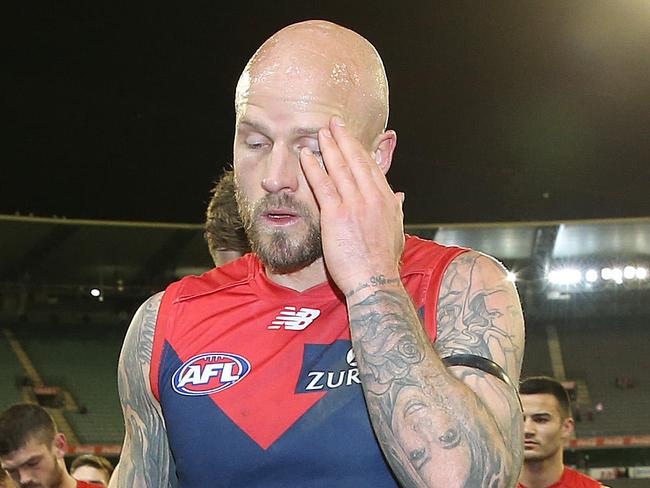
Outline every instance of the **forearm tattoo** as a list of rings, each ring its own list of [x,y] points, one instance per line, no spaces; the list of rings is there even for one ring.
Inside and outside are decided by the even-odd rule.
[[[148,386],[150,363],[152,355],[153,341],[157,315],[162,295],[158,294],[150,299],[138,310],[128,331],[120,357],[118,376],[118,384],[125,422],[126,435],[119,467],[117,471],[117,482],[111,485],[119,488],[134,487],[139,488],[172,487],[176,485],[175,480],[173,462],[169,449],[163,420],[159,410],[154,403]]]
[[[488,403],[481,393],[467,387],[445,368],[432,346],[418,318],[409,296],[401,286],[388,286],[366,295],[364,299],[354,302],[354,294],[348,296],[351,333],[370,415],[378,439],[394,473],[404,487],[497,487],[514,485],[519,467],[511,453],[510,436],[513,429],[518,433],[521,429],[512,421],[513,413],[505,426],[492,414],[494,404],[491,398],[495,394],[499,396],[498,406],[518,411],[517,396],[498,380],[489,383]],[[465,352],[484,355],[479,334],[461,335],[467,343]],[[486,314],[477,309],[476,313],[485,319]],[[508,347],[517,348],[509,341]],[[440,291],[452,293],[452,289]]]

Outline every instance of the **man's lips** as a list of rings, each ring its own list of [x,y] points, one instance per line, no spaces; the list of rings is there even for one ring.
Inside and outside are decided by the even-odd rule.
[[[262,216],[267,222],[278,225],[286,225],[294,223],[300,219],[300,215],[294,211],[287,209],[274,209],[263,212]]]
[[[524,447],[531,447],[539,445],[539,443],[533,440],[528,440],[527,438],[524,442]]]

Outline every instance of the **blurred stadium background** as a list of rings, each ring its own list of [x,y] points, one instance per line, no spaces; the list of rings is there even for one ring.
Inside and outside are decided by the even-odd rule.
[[[91,451],[118,460],[124,430],[116,384],[116,369],[120,346],[132,314],[143,300],[180,276],[206,271],[212,266],[200,225],[95,221],[8,216],[0,216],[0,408],[22,401],[37,402],[49,408],[71,442],[70,455]],[[407,232],[446,243],[467,246],[495,256],[505,263],[517,284],[523,303],[528,330],[523,375],[549,374],[563,380],[574,398],[577,432],[567,449],[567,461],[614,487],[648,486],[650,471],[650,355],[650,308],[650,218],[591,221],[407,226]]]

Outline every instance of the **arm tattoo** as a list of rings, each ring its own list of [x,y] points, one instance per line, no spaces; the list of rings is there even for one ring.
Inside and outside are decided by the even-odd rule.
[[[176,487],[173,461],[169,448],[163,419],[158,405],[152,395],[148,382],[156,319],[162,296],[161,292],[149,299],[137,312],[127,333],[120,357],[118,375],[118,384],[125,422],[126,435],[119,466],[117,470],[116,484],[110,484],[119,488],[133,487],[140,488]]]
[[[499,363],[514,384],[518,384],[523,357],[523,317],[517,294],[513,284],[504,280],[495,280],[485,283],[477,269],[481,266],[497,273],[504,271],[499,265],[485,256],[475,253],[465,253],[454,260],[447,269],[441,286],[437,313],[438,335],[434,348],[441,357],[467,353],[479,355]],[[520,412],[521,408],[515,393],[492,380],[487,374],[477,369],[467,368],[453,368],[454,374],[482,397],[492,398],[498,407],[491,410],[497,414],[497,421],[506,441],[513,446],[520,446],[523,435]],[[521,463],[523,454],[520,449],[513,449],[513,455],[516,463]]]
[[[496,268],[496,264],[489,261],[486,257],[472,253],[467,253],[458,257],[449,265],[441,286],[437,316],[438,334],[435,348],[442,357],[457,354],[476,354],[505,365],[504,368],[516,385],[522,361],[522,345],[518,343],[513,324],[522,320],[518,297],[513,286],[504,281],[500,285],[487,288],[481,282],[475,283],[475,271],[479,261]]]
[[[518,466],[513,465],[510,452],[511,448],[501,434],[502,428],[480,395],[476,394],[447,370],[434,350],[419,321],[409,296],[401,286],[390,285],[372,290],[357,287],[366,298],[360,299],[353,293],[347,295],[353,345],[359,366],[360,376],[374,430],[394,473],[404,487],[493,487],[510,486],[516,482]],[[509,391],[497,380],[496,392],[502,396]],[[477,348],[467,347],[474,354],[479,354]]]

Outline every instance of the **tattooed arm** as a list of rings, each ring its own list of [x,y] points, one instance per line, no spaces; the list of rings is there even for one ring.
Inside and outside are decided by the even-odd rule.
[[[523,324],[518,299],[503,270],[487,257],[472,253],[456,258],[445,275],[440,297],[439,335],[434,349],[400,280],[399,265],[404,243],[402,204],[406,195],[393,192],[385,177],[396,142],[396,134],[391,130],[380,133],[369,149],[341,117],[335,115],[317,135],[325,169],[307,147],[301,150],[301,166],[320,207],[321,238],[324,262],[331,279],[346,295],[351,334],[367,405],[375,433],[395,475],[404,487],[445,487],[492,488],[515,486],[520,469],[522,421],[514,388],[504,386],[496,379],[462,367],[446,368],[440,358],[457,351],[486,356],[499,364],[517,382],[523,347]]]
[[[516,484],[521,464],[522,421],[516,391],[498,379],[479,370],[460,366],[447,369],[439,358],[462,353],[482,356],[499,363],[514,383],[518,381],[523,349],[523,321],[518,298],[512,284],[505,279],[505,270],[491,259],[477,253],[468,252],[456,258],[446,272],[441,287],[438,306],[438,337],[433,348],[418,319],[410,298],[398,280],[373,277],[347,294],[348,306],[353,343],[372,423],[381,445],[393,470],[404,487],[508,487]]]
[[[163,293],[158,293],[145,302],[136,313],[128,330],[120,356],[118,371],[118,385],[125,423],[126,433],[119,464],[111,479],[110,488],[167,488],[176,486],[175,470],[169,448],[163,419],[159,404],[153,396],[149,382],[149,374],[156,320]]]

